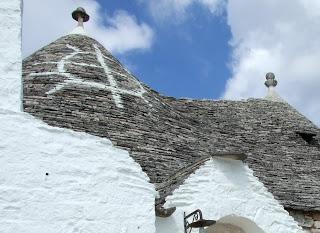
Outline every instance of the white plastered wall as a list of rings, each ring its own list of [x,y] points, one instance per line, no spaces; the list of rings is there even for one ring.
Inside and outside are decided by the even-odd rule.
[[[7,109],[14,111],[20,111],[22,106],[21,99],[21,79],[22,69],[21,62],[22,58],[21,51],[21,17],[22,13],[21,0],[1,0],[0,3],[0,73],[0,108]]]
[[[302,233],[303,231],[293,219],[275,199],[271,193],[269,193],[262,183],[254,176],[252,170],[246,165],[239,161],[216,159],[212,159],[208,161],[186,180],[172,195],[168,197],[165,207],[170,207],[177,206],[176,212],[170,218],[157,218],[156,223],[156,233],[183,232],[183,212],[190,213],[197,209],[201,209],[205,219],[209,219],[218,220],[228,216],[227,220],[232,216],[245,218],[253,222],[266,233]],[[245,228],[247,226],[241,226],[241,221],[234,221],[235,224]],[[227,223],[233,223],[232,221]]]
[[[151,233],[155,232],[154,200],[155,192],[153,185],[148,182],[148,178],[142,171],[139,165],[135,163],[126,151],[115,148],[110,141],[82,133],[78,133],[68,130],[50,127],[28,115],[23,113],[13,113],[9,111],[0,109],[0,213],[0,232],[7,233],[93,233]]]

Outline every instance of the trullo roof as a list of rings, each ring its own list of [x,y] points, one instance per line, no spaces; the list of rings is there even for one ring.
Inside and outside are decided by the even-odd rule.
[[[277,102],[260,99],[250,99],[246,101],[224,101],[175,99],[161,95],[140,82],[121,65],[119,61],[95,40],[84,35],[73,34],[61,38],[40,50],[24,60],[23,65],[24,91],[24,110],[53,126],[64,127],[111,139],[114,144],[128,150],[135,161],[139,163],[160,192],[160,196],[156,203],[159,207],[164,204],[165,198],[205,161],[217,153],[242,152],[248,155],[247,163],[254,173],[285,207],[304,210],[320,210],[320,156],[319,129],[311,122],[285,102]]]

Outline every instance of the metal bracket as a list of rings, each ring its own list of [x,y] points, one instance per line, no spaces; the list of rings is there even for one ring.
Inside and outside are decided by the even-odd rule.
[[[200,209],[198,209],[187,215],[186,214],[184,211],[184,233],[191,233],[192,229],[195,228],[199,228],[203,230],[204,228],[205,227],[210,226],[216,223],[216,221],[214,220],[207,220],[203,219],[203,217],[202,213]],[[192,219],[192,222],[189,221]]]
[[[187,215],[186,214],[184,211],[184,232],[186,233],[190,233],[192,230],[192,226],[189,226],[193,223],[199,220],[202,220],[203,219],[201,210],[198,209],[196,210],[191,213]],[[191,219],[192,217],[192,222],[190,223],[188,219]]]

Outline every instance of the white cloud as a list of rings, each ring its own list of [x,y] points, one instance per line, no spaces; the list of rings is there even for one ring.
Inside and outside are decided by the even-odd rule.
[[[141,49],[145,49],[150,48],[152,43],[153,37],[153,32],[147,24],[143,23],[139,25],[134,17],[130,16],[124,11],[117,11],[113,17],[108,17],[107,22],[109,23],[110,27],[102,29],[99,27],[95,28],[96,32],[95,34],[100,41],[104,40],[104,38],[109,38],[105,40],[105,45],[113,51],[120,52],[120,53],[137,48]]]
[[[222,3],[224,3],[224,0],[139,0],[140,2],[144,2],[147,4],[152,15],[156,20],[163,21],[170,21],[173,23],[181,22],[185,20],[189,15],[188,10],[192,5],[197,4],[201,5],[209,9],[213,13],[218,13],[221,9]]]
[[[151,13],[156,19],[165,21],[180,22],[193,13],[188,10],[194,4],[200,4],[208,9],[214,14],[218,13],[225,6],[232,35],[231,45],[233,50],[231,66],[233,74],[226,84],[226,89],[222,97],[228,99],[239,99],[253,97],[264,97],[267,91],[264,85],[265,74],[270,71],[275,73],[279,82],[277,90],[282,97],[320,126],[320,46],[319,42],[320,34],[320,0],[314,0],[242,0],[139,0],[148,4]]]
[[[131,50],[140,49],[147,49],[151,47],[154,33],[152,29],[147,24],[138,22],[136,18],[124,11],[117,11],[113,16],[105,15],[97,1],[91,0],[24,0],[24,6],[23,29],[23,52],[24,56],[29,55],[41,47],[55,40],[71,31],[76,26],[76,22],[71,17],[71,13],[76,7],[80,6],[84,7],[91,17],[90,21],[84,25],[89,35],[96,39],[113,52],[118,53],[123,53]]]
[[[233,73],[232,78],[228,81],[223,98],[232,99],[236,99],[252,97],[263,97],[266,93],[266,89],[263,84],[265,73],[271,71],[275,73],[279,83],[277,87],[278,93],[291,104],[314,121],[315,123],[320,124],[320,50],[319,40],[320,36],[320,4],[318,0],[284,0],[280,1],[276,0],[229,0],[227,5],[228,19],[228,23],[232,31],[233,61],[232,65]]]
[[[204,6],[209,8],[209,9],[212,13],[216,13],[219,12],[224,4],[224,1],[222,0],[198,0],[198,2]]]

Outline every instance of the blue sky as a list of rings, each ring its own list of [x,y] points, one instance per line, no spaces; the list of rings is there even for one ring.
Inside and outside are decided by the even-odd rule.
[[[275,73],[279,84],[276,89],[280,96],[316,123],[320,124],[320,67],[319,63],[320,57],[320,1],[316,0],[240,0],[83,0],[24,0],[23,52],[26,57],[41,47],[70,32],[76,25],[69,15],[78,6],[84,6],[92,18],[85,26],[88,34],[100,42],[117,57],[142,81],[161,93],[170,96],[203,99],[228,99],[235,100],[264,97],[267,92],[264,82],[266,73],[270,71]]]
[[[110,1],[103,3],[105,8],[112,12],[118,9],[124,9],[133,14],[140,20],[144,21],[153,28],[155,35],[152,47],[146,51],[134,51],[118,57],[125,63],[128,63],[129,68],[145,83],[162,93],[171,96],[179,97],[202,98],[219,98],[222,94],[224,90],[226,81],[231,75],[228,66],[231,54],[229,43],[231,36],[229,28],[227,24],[225,15],[215,16],[208,10],[195,7],[192,9],[192,17],[187,18],[182,22],[159,22],[151,17],[147,10],[143,10],[143,6],[137,2],[133,1],[129,4],[125,1]]]
[[[212,14],[210,10],[198,5],[191,6],[188,10],[189,16],[182,20],[175,18],[171,20],[155,19],[150,13],[146,4],[140,1],[124,0],[121,1],[117,0],[110,1],[98,0],[100,7],[99,11],[101,15],[113,15],[120,11],[124,11],[133,16],[138,23],[142,22],[148,25],[153,30],[154,36],[150,48],[146,49],[133,49],[125,53],[114,53],[137,77],[145,83],[161,93],[166,95],[178,97],[203,98],[219,98],[223,93],[226,81],[231,75],[228,65],[231,53],[229,42],[231,35],[226,19],[225,11],[221,11],[219,16]],[[108,27],[108,21],[104,19],[103,24]]]

